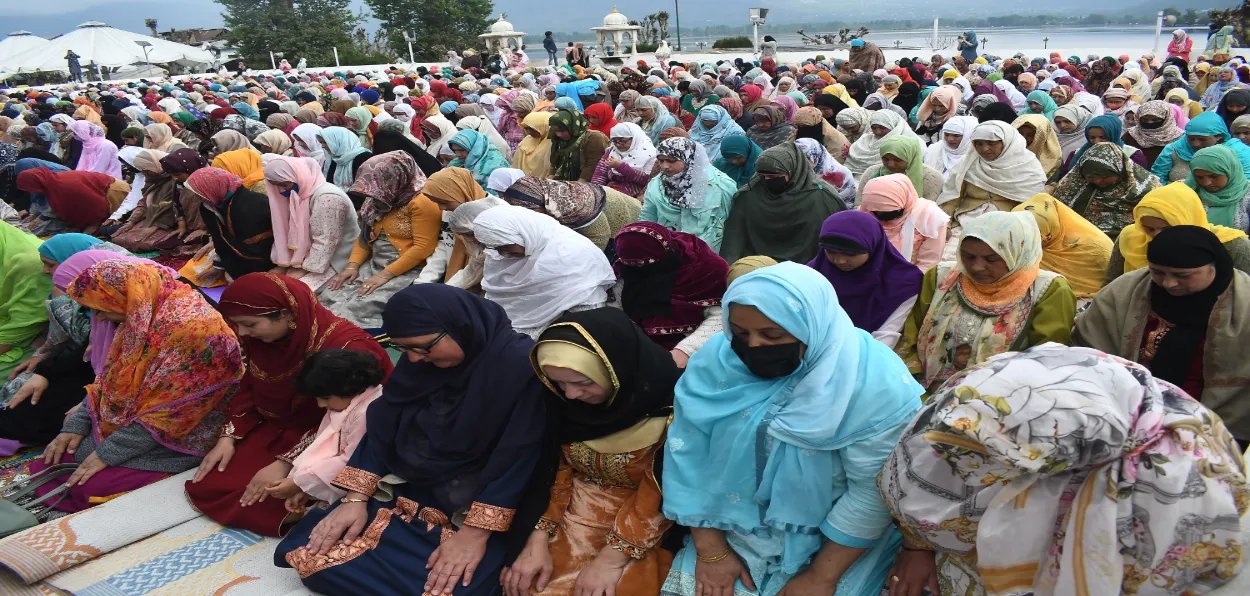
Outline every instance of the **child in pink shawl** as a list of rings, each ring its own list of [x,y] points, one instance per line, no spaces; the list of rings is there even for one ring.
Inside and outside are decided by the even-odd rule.
[[[293,466],[287,478],[266,485],[267,496],[285,500],[287,510],[293,513],[303,512],[310,501],[334,502],[346,495],[346,491],[330,484],[336,475],[344,468],[365,433],[367,406],[382,394],[381,384],[386,374],[372,354],[349,349],[330,349],[315,353],[306,360],[297,382],[298,394],[316,398],[318,405],[327,411],[311,443],[291,462]]]
[[[75,170],[96,172],[108,175],[121,181],[122,177],[121,162],[117,159],[118,153],[118,147],[105,138],[105,131],[100,127],[85,120],[75,120],[69,127],[75,138],[81,141],[83,148]]]

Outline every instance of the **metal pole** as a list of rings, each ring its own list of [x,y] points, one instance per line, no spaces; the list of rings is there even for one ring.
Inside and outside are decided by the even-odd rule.
[[[1156,33],[1153,46],[1152,53],[1157,53],[1158,51],[1160,40],[1164,17],[1163,11],[1159,11],[1157,14]]]
[[[271,60],[271,68],[276,70],[276,63],[273,52],[269,51],[270,56]]]
[[[682,46],[681,42],[680,23],[679,0],[674,0],[675,8],[675,16],[677,32],[677,47],[676,49],[680,51]]]
[[[410,56],[410,64],[415,64],[415,59],[412,46],[412,42],[410,41],[407,43]]]
[[[340,65],[339,56],[337,51],[337,47],[333,47],[333,51],[336,64],[336,68],[342,66]]]
[[[753,21],[753,34],[755,55],[758,60],[760,53],[760,44],[758,32],[758,21]]]

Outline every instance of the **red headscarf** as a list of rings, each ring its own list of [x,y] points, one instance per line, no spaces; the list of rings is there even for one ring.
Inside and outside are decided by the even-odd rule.
[[[261,416],[282,427],[315,429],[323,414],[313,398],[297,395],[296,380],[308,355],[326,349],[351,349],[374,354],[388,376],[393,367],[384,349],[374,338],[347,320],[338,317],[322,306],[307,285],[297,280],[272,273],[251,273],[236,279],[222,295],[218,307],[223,317],[260,316],[286,311],[291,313],[294,327],[286,337],[271,343],[251,337],[239,338],[248,360],[248,367],[239,389],[230,403],[231,421],[235,426],[235,436],[240,436],[261,420]]]
[[[669,299],[671,310],[668,315],[650,315],[647,310],[655,311],[656,304],[651,304],[646,295],[625,302],[625,312],[638,323],[651,338],[667,349],[671,349],[702,322],[704,308],[719,305],[727,287],[728,263],[694,234],[672,231],[654,222],[637,222],[623,227],[616,236],[617,258],[614,267],[621,278],[642,277],[654,282],[660,277],[669,277]],[[645,271],[663,264],[662,271]],[[636,280],[635,285],[649,286]]]
[[[752,84],[747,84],[742,86],[739,90],[745,97],[745,103],[748,105],[760,100],[762,96],[762,90],[759,86]]]
[[[610,138],[612,127],[617,124],[612,108],[604,103],[596,103],[585,108],[584,115],[589,117],[593,117],[598,121],[598,125],[593,125],[589,127],[593,130],[597,130]]]
[[[111,213],[106,193],[115,179],[106,174],[81,170],[54,172],[47,168],[36,168],[24,171],[17,176],[16,182],[19,189],[44,195],[47,199],[49,206],[57,216],[71,226],[82,229],[100,225]]]
[[[770,57],[766,57],[761,60],[760,67],[764,72],[768,74],[770,78],[776,76],[776,62],[774,58]]]
[[[897,68],[890,71],[890,74],[896,75],[901,79],[900,83],[915,82],[910,75],[910,72],[905,68]]]
[[[415,112],[409,124],[410,131],[413,136],[423,143],[428,143],[425,138],[424,131],[421,125],[426,119],[427,112],[435,105],[435,101],[433,97],[429,95],[424,95],[410,101],[411,106]]]
[[[448,88],[447,84],[441,80],[436,79],[431,81],[429,85],[431,94],[433,95],[435,99],[440,101],[444,98]]]
[[[449,88],[445,90],[443,99],[446,101],[454,101],[459,104],[464,103],[463,97],[461,92],[457,89]]]
[[[672,115],[680,121],[685,129],[689,130],[695,120],[694,115],[681,108],[680,100],[676,97],[671,95],[658,98],[661,102],[669,111]]]

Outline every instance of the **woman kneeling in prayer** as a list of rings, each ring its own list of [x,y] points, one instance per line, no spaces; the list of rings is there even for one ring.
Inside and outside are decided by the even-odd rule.
[[[383,314],[384,329],[406,356],[366,414],[366,435],[333,483],[348,494],[329,510],[313,509],[276,548],[275,564],[296,568],[308,588],[326,594],[455,594],[463,596],[497,594],[506,547],[505,537],[540,456],[545,420],[542,387],[527,359],[534,342],[514,331],[502,307],[460,289],[440,284],[420,284],[405,289],[391,298]]]
[[[32,473],[69,455],[80,464],[68,481],[69,494],[56,508],[76,512],[123,492],[138,489],[170,475],[194,468],[210,447],[226,416],[222,403],[233,392],[244,371],[239,343],[224,320],[195,289],[174,279],[170,269],[130,260],[105,260],[87,268],[67,287],[70,298],[93,311],[93,316],[120,323],[102,372],[90,386],[81,406],[67,417],[61,433],[47,447],[42,461],[31,466]],[[51,482],[36,490],[39,495],[54,490]]]

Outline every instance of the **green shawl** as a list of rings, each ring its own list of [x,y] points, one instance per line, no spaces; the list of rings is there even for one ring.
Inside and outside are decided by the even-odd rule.
[[[9,345],[15,348],[0,354],[0,367],[7,363],[12,363],[25,356],[25,350],[16,348],[25,346],[31,340],[44,331],[47,323],[46,302],[53,287],[50,277],[42,272],[43,266],[38,253],[39,239],[18,229],[7,223],[0,222],[0,304],[0,344]]]
[[[558,109],[550,119],[548,137],[551,141],[550,160],[554,180],[578,181],[581,177],[581,149],[587,135],[589,124],[582,114]],[[572,137],[567,140],[560,139],[557,135],[557,129],[568,132]]]
[[[732,263],[745,256],[762,255],[781,261],[787,260],[806,263],[817,254],[820,228],[829,216],[846,208],[836,189],[831,188],[816,175],[810,163],[794,142],[787,142],[762,152],[756,163],[756,176],[738,191],[725,225],[720,255]],[[789,176],[789,186],[778,195],[769,190],[760,178],[760,174],[783,173]]]
[[[1231,148],[1223,145],[1216,145],[1196,151],[1190,163],[1191,169],[1184,183],[1196,192],[1207,209],[1208,223],[1230,227],[1235,227],[1234,222],[1236,212],[1250,187],[1238,156]],[[1197,184],[1194,172],[1199,169],[1227,177],[1227,185],[1222,189],[1212,193]]]

